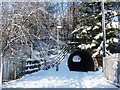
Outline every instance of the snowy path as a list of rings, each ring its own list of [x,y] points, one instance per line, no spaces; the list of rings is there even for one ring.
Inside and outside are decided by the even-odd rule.
[[[101,70],[100,70],[96,72],[70,72],[67,67],[66,64],[66,60],[64,60],[60,66],[59,71],[55,71],[55,68],[45,71],[41,71],[31,74],[25,76],[20,79],[11,81],[7,83],[6,82],[3,86],[3,88],[9,88],[7,87],[12,88],[116,88],[115,86],[110,84],[106,82],[106,80],[103,76],[103,72],[102,74]]]

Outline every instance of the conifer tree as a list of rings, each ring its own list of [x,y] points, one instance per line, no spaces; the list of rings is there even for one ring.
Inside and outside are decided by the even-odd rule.
[[[102,20],[101,3],[99,2],[90,2],[92,3],[85,2],[81,2],[83,3],[77,3],[73,5],[75,6],[72,6],[71,4],[70,9],[73,10],[72,8],[74,8],[74,15],[75,13],[74,17],[76,17],[74,27],[75,27],[72,31],[71,33],[74,34],[75,37],[74,41],[76,41],[80,43],[78,47],[82,49],[84,45],[84,49],[86,49],[92,52],[93,53],[93,57],[94,57],[99,54],[102,55],[103,38],[102,25]],[[118,13],[117,15],[116,11],[109,11],[111,12],[106,12],[105,15],[106,15],[105,17],[106,23],[105,21],[106,27],[107,36],[106,34],[107,41],[106,39],[107,43],[106,45],[107,47],[111,44],[117,41],[115,37],[115,33],[117,33],[119,31],[118,26],[116,26],[118,22],[114,23],[113,19],[116,17],[117,18]],[[114,9],[119,6],[118,4],[120,3],[112,3],[108,2],[110,3],[105,3],[105,5],[106,9],[110,8]],[[70,23],[68,20],[68,23],[72,25],[70,20]],[[67,17],[68,19],[72,14]],[[73,19],[74,21],[74,18]]]

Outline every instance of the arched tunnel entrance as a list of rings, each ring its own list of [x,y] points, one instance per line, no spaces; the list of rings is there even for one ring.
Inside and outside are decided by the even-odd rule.
[[[92,58],[92,55],[89,51],[85,50],[79,50],[75,51],[69,56],[68,61],[68,67],[70,71],[94,71],[94,62]]]

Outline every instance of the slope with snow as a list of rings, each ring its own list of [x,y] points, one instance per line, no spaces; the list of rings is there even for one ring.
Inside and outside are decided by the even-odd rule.
[[[104,79],[103,74],[101,68],[99,71],[93,72],[77,72],[69,71],[68,67],[67,66],[67,56],[64,61],[60,64],[59,69],[59,71],[55,71],[57,70],[54,68],[47,70],[42,70],[38,72],[30,74],[24,76],[20,79],[14,80],[3,84],[3,88],[116,88],[115,86],[108,83],[107,82],[105,78]]]

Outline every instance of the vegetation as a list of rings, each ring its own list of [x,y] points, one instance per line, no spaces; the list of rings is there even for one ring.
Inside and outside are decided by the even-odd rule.
[[[3,2],[1,5],[2,13],[1,11],[2,29],[2,33],[1,31],[2,36],[0,39],[2,40],[1,45],[2,43],[2,52],[3,56],[4,64],[10,66],[10,64],[5,62],[8,61],[14,61],[13,67],[15,66],[14,65],[22,67],[18,64],[15,63],[19,61],[20,59],[22,63],[30,58],[30,60],[32,59],[36,59],[36,57],[41,58],[45,58],[46,61],[51,54],[54,55],[58,54],[58,50],[62,49],[64,45],[68,44],[68,42],[74,43],[74,45],[77,41],[77,45],[75,45],[75,48],[86,49],[92,53],[93,57],[97,55],[102,55],[103,41],[102,20],[101,3],[99,2]],[[118,22],[120,19],[120,11],[116,11],[116,10],[120,10],[120,2],[106,2],[105,5],[105,9],[110,11],[105,12],[106,18],[105,27],[107,34],[106,38],[107,46],[108,53],[112,51],[112,53],[116,52],[120,52],[120,48],[120,44],[114,42],[117,42],[116,36],[120,36],[116,33],[120,32],[120,28],[118,28]],[[62,26],[62,28],[57,28],[58,26]],[[54,63],[58,62],[53,59]],[[119,47],[119,51],[114,51],[118,49]],[[113,48],[117,46],[117,49]],[[35,52],[36,50],[37,54]],[[57,59],[59,58],[58,56]],[[17,69],[16,67],[15,70]]]

